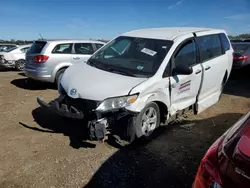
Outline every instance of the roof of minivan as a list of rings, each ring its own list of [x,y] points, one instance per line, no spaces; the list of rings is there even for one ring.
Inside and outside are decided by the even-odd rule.
[[[163,39],[166,40],[174,40],[177,36],[184,35],[195,32],[208,31],[213,31],[224,32],[224,30],[215,29],[209,28],[204,28],[186,27],[170,27],[166,28],[157,28],[141,29],[132,31],[122,34],[122,36],[140,37],[145,38]]]
[[[57,42],[63,43],[65,42],[70,43],[68,42],[73,43],[79,42],[88,43],[101,43],[105,44],[105,42],[94,40],[83,40],[73,39],[75,40],[71,39],[46,39],[42,40],[35,40],[37,41],[41,41],[53,43],[59,43]]]

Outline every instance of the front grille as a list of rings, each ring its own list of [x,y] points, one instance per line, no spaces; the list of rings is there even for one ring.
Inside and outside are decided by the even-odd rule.
[[[98,105],[100,101],[89,100],[85,99],[74,99],[68,96],[65,96],[65,100],[67,105],[69,106],[73,106],[79,110],[83,111],[84,112],[89,112],[97,108]]]

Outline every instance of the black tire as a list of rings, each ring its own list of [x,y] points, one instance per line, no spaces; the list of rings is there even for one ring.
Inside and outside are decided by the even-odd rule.
[[[219,98],[220,100],[223,93],[224,88],[227,80],[227,73],[226,73],[221,83],[221,92]]]
[[[15,62],[15,69],[18,71],[23,71],[25,63],[25,60],[19,60]]]
[[[57,89],[59,88],[59,84],[61,83],[59,83],[60,79],[60,75],[61,77],[62,75],[66,69],[67,68],[62,68],[64,69],[61,69],[57,72],[55,80],[55,82]]]
[[[159,126],[160,124],[161,115],[160,114],[160,109],[158,105],[154,102],[150,102],[152,103],[147,104],[144,109],[140,112],[136,119],[135,124],[135,128],[136,136],[138,137],[142,137],[144,139],[149,140],[151,139],[154,132]],[[146,130],[144,133],[143,128],[143,116],[147,111],[147,110],[151,108],[154,109],[156,117],[156,124],[153,129],[148,132],[148,134],[145,134]]]
[[[147,141],[151,139],[154,131],[155,130],[159,127],[160,123],[160,111],[159,107],[156,103],[152,102],[151,102],[137,115],[131,115],[131,116],[126,118],[126,121],[124,121],[125,125],[123,127],[122,125],[124,124],[120,124],[119,128],[119,133],[113,135],[114,139],[115,137],[115,141],[119,146],[123,146],[122,147],[130,144],[136,140],[136,138],[143,138],[143,140]],[[154,130],[152,131],[150,135],[144,135],[142,129],[142,118],[144,114],[149,108],[153,108],[155,110],[157,117],[156,125]]]

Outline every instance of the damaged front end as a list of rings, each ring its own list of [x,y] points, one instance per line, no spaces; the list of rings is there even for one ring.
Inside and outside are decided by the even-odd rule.
[[[44,102],[42,99],[38,97],[37,101],[40,106],[62,116],[75,119],[83,119],[87,120],[87,124],[89,133],[89,140],[103,140],[110,135],[114,137],[118,143],[121,144],[125,142],[130,143],[134,138],[134,133],[131,129],[130,123],[132,118],[137,115],[125,109],[118,109],[106,112],[101,112],[96,109],[101,101],[96,101],[78,98],[74,99],[66,95],[60,95],[58,98],[48,103]]]
[[[3,55],[0,55],[0,67],[3,68],[14,68],[15,66],[15,61],[9,61],[5,59]]]

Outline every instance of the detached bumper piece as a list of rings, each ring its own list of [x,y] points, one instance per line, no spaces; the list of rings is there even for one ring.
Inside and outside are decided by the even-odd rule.
[[[75,107],[64,104],[63,105],[62,100],[64,99],[58,98],[48,103],[45,102],[40,98],[38,96],[37,100],[38,104],[42,107],[52,111],[60,115],[71,118],[78,119],[83,119],[84,117],[84,116],[83,112],[80,111],[75,108]]]

